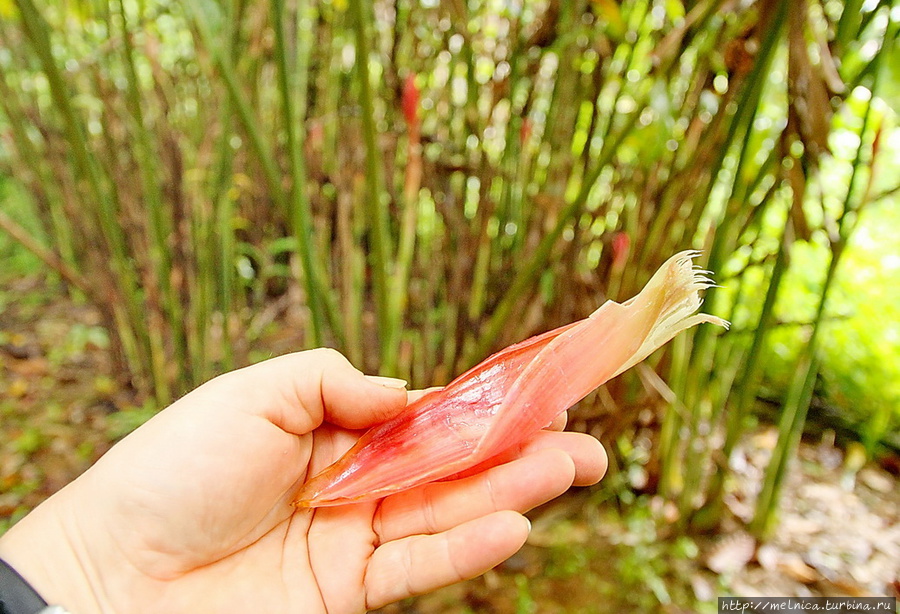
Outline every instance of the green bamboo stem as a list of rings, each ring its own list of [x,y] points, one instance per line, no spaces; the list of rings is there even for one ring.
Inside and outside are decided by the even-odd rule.
[[[233,202],[227,193],[217,199],[214,226],[217,231],[218,242],[217,250],[220,255],[217,280],[217,291],[219,312],[221,316],[222,338],[222,369],[229,369],[236,365],[232,343],[232,314],[235,310],[235,300],[234,291],[236,283],[234,266],[235,268],[236,249],[233,225]]]
[[[467,81],[466,104],[463,110],[464,117],[463,130],[461,141],[464,145],[468,135],[481,135],[482,131],[478,114],[478,97],[479,87],[476,76],[475,57],[476,56],[472,42],[472,35],[469,30],[467,21],[461,21],[461,27],[457,29],[457,33],[462,37],[463,42],[460,52],[462,60],[466,68],[465,72]]]
[[[233,200],[229,188],[232,173],[233,151],[229,144],[231,133],[230,127],[233,114],[233,108],[230,98],[223,99],[218,121],[222,129],[222,134],[218,136],[216,149],[217,153],[209,197],[213,207],[211,228],[212,232],[211,242],[215,246],[217,265],[213,273],[215,281],[215,307],[221,320],[221,368],[229,369],[235,366],[232,338],[234,333],[231,315],[236,311],[235,298],[235,268],[236,250],[233,224],[234,212]]]
[[[843,4],[843,9],[837,25],[835,36],[835,44],[837,49],[846,50],[849,42],[855,39],[859,31],[862,20],[863,13],[862,8],[864,0],[846,0]]]
[[[893,50],[892,44],[900,33],[900,23],[896,20],[889,20],[880,48],[869,64],[872,68],[872,83],[870,89],[872,94],[863,116],[863,122],[860,134],[860,144],[856,152],[848,185],[848,190],[843,208],[838,223],[840,240],[838,246],[842,251],[859,221],[861,209],[871,202],[871,179],[858,199],[853,199],[856,181],[863,166],[864,144],[865,137],[870,130],[870,125],[873,120],[872,113],[872,101],[879,89],[880,81],[884,72],[883,67]],[[873,159],[869,161],[869,168],[874,167],[874,149],[871,154]],[[874,147],[874,143],[869,147]]]
[[[551,257],[553,250],[566,227],[582,210],[603,169],[612,159],[620,145],[640,115],[640,108],[629,116],[616,136],[606,144],[591,173],[585,178],[577,195],[567,203],[560,212],[555,225],[548,233],[544,235],[527,263],[520,269],[470,351],[464,358],[466,365],[471,364],[479,357],[485,356],[510,317],[522,296],[529,289],[544,270]]]
[[[315,347],[323,343],[326,322],[323,307],[323,298],[326,291],[319,279],[319,272],[314,264],[312,238],[311,210],[307,193],[307,182],[305,162],[303,156],[303,130],[306,108],[306,77],[308,65],[307,61],[309,46],[308,36],[300,29],[297,73],[299,84],[292,83],[291,74],[288,67],[283,15],[285,11],[284,0],[272,0],[272,15],[276,46],[275,57],[278,73],[278,86],[284,118],[284,129],[287,136],[292,182],[290,194],[290,216],[297,245],[297,252],[300,259],[307,302],[311,317],[308,344]],[[306,7],[304,2],[297,8],[301,14]],[[295,96],[299,101],[296,110],[293,101]]]
[[[784,24],[788,2],[782,0],[760,48],[760,53],[739,98],[737,110],[730,123],[724,144],[714,162],[707,189],[707,196],[715,184],[715,180],[733,143],[742,134],[736,167],[723,210],[715,221],[713,238],[708,257],[708,269],[715,271],[721,270],[728,252],[733,249],[736,240],[737,213],[742,205],[743,196],[739,182],[747,158],[749,138],[762,94],[766,75],[785,28]],[[711,327],[699,327],[694,334],[694,349],[687,379],[689,383],[683,400],[691,413],[688,423],[688,447],[684,459],[684,485],[678,504],[681,517],[688,518],[692,513],[702,485],[705,466],[700,457],[703,452],[691,444],[698,436],[702,424],[712,419],[713,408],[710,399],[704,396],[704,391],[712,386],[711,378],[717,374],[714,368],[715,337]],[[706,290],[705,302],[715,311],[717,288],[713,286]]]
[[[129,359],[138,376],[149,364],[154,392],[160,402],[164,402],[169,396],[168,382],[164,372],[152,366],[161,364],[156,355],[161,344],[157,332],[146,327],[142,308],[139,303],[138,280],[130,261],[122,228],[118,224],[114,203],[104,191],[99,173],[91,158],[89,146],[82,128],[82,123],[73,109],[69,93],[52,53],[48,25],[32,0],[16,0],[26,34],[39,59],[44,73],[47,78],[53,103],[62,116],[62,122],[78,178],[85,183],[90,197],[98,208],[98,217],[103,236],[110,250],[110,264],[121,285],[121,294],[128,316],[120,320],[124,347],[134,348]],[[142,360],[141,356],[148,356],[149,360]]]
[[[79,271],[74,268],[54,251],[46,247],[28,231],[4,212],[0,210],[0,229],[10,236],[14,240],[39,259],[47,266],[58,274],[61,278],[93,300],[97,299],[93,286]]]
[[[737,110],[729,125],[725,141],[713,163],[710,175],[713,179],[709,182],[706,194],[707,200],[715,184],[715,180],[723,166],[731,145],[735,142],[740,131],[749,136],[758,107],[768,72],[786,28],[789,0],[780,0],[776,13],[772,18],[772,25],[761,42],[760,52],[748,77],[737,103]],[[708,269],[713,270],[720,270],[731,245],[725,240],[727,233],[722,232],[723,227],[727,229],[732,218],[728,215],[726,207],[715,222],[716,231],[708,254]],[[709,354],[711,345],[714,341],[712,327],[700,327],[696,334],[697,356],[701,361]],[[740,177],[740,170],[746,154],[749,138],[744,137],[738,164],[734,173],[736,180]],[[711,305],[715,304],[717,289],[714,285],[706,291],[706,302]]]
[[[421,146],[418,139],[418,130],[410,134],[407,161],[407,174],[402,205],[403,209],[398,246],[396,267],[390,292],[392,303],[390,311],[393,319],[392,330],[399,332],[403,330],[403,319],[408,307],[410,276],[415,253],[417,220],[419,203],[418,194],[421,183],[422,162],[421,155]],[[396,364],[390,366],[396,368]]]
[[[773,530],[781,493],[790,460],[794,455],[801,438],[818,371],[818,339],[825,316],[828,299],[844,250],[859,219],[859,211],[867,204],[868,188],[856,199],[856,183],[863,165],[863,153],[866,147],[865,138],[869,131],[872,118],[872,103],[871,98],[866,107],[860,132],[860,143],[854,158],[844,203],[837,220],[837,237],[830,239],[831,257],[824,281],[810,336],[800,355],[797,368],[788,391],[779,428],[779,439],[765,473],[763,484],[750,528],[759,536],[769,536]],[[888,53],[887,45],[883,44],[871,62],[875,67],[872,88],[873,97],[878,88],[881,64]],[[896,22],[885,34],[885,41],[897,27]]]
[[[192,3],[184,5],[200,37],[202,43],[210,53],[223,80],[237,116],[250,141],[252,149],[261,168],[271,198],[282,211],[289,212],[288,201],[281,183],[281,177],[273,153],[261,131],[247,96],[241,88],[231,57],[223,52],[222,45],[218,43],[204,15],[200,14],[199,7]]]
[[[314,116],[321,122],[321,143],[318,148],[322,170],[327,177],[335,178],[343,176],[338,159],[341,148],[339,137],[342,94],[348,86],[341,67],[341,55],[345,41],[341,34],[348,28],[343,27],[343,20],[347,18],[347,10],[328,9],[317,3],[319,26],[315,30],[318,37],[316,49],[323,52],[319,57],[316,102],[316,108],[303,115]],[[319,254],[316,264],[320,271],[319,277],[323,291],[324,310],[332,334],[338,346],[349,356],[363,355],[363,347],[355,347],[362,342],[358,330],[362,315],[355,308],[363,304],[364,284],[357,284],[357,278],[364,279],[364,271],[357,271],[357,258],[362,238],[351,249],[339,239],[336,246],[327,240],[327,233],[326,239],[317,243]],[[344,191],[339,191],[337,198],[327,197],[338,211],[338,217],[342,216],[342,200]],[[329,273],[328,263],[333,259],[342,264]],[[357,203],[354,184],[346,190],[353,194],[349,202]],[[348,293],[351,289],[360,293],[351,297]],[[360,200],[360,207],[364,208],[364,200]],[[345,273],[352,273],[352,277],[346,277]],[[353,364],[363,364],[360,359]]]
[[[221,131],[216,140],[216,153],[210,199],[213,204],[212,238],[219,263],[215,268],[216,292],[215,307],[221,320],[221,341],[217,346],[221,353],[218,366],[220,370],[230,370],[237,366],[233,342],[241,335],[240,325],[236,316],[239,310],[235,265],[237,256],[237,248],[234,224],[235,212],[235,199],[232,194],[233,189],[235,152],[231,145],[236,114],[234,100],[226,91],[220,106],[218,121]],[[222,46],[219,52],[225,57],[225,63],[231,65],[239,53],[241,16],[246,5],[243,0],[233,0],[225,3],[225,23],[228,29],[222,36]]]
[[[334,31],[344,31],[339,26],[335,11],[328,12],[323,10],[322,14],[324,22],[329,27],[321,29],[328,34],[328,45],[324,47],[328,52],[323,60],[324,70],[329,77],[319,79],[320,84],[317,99],[320,100],[318,116],[329,119],[323,121],[322,140],[322,168],[327,175],[334,177],[338,172],[337,152],[339,151],[338,145],[338,123],[336,119],[339,114],[340,101],[345,84],[340,65],[340,58],[342,42]]]
[[[136,267],[136,279],[139,286],[135,300],[139,300],[143,309],[142,315],[148,335],[149,351],[147,355],[148,366],[153,375],[154,395],[162,406],[172,401],[171,389],[174,380],[167,371],[169,364],[166,342],[167,332],[164,304],[159,285],[154,277],[153,263],[148,261],[145,247],[131,237],[124,237],[126,253],[140,265]],[[120,172],[121,166],[114,154],[121,145],[114,137],[114,131],[117,127],[117,117],[110,106],[104,106],[100,118],[101,129],[100,134],[103,144],[97,153],[96,157],[107,178],[109,199],[112,204],[111,210],[124,212],[123,187],[127,193],[127,188],[112,177]],[[91,66],[91,71],[96,91],[102,91],[100,66]],[[113,277],[112,283],[117,285],[120,281]],[[111,223],[118,224],[118,218]],[[132,327],[136,323],[128,321]]]
[[[721,519],[724,507],[722,495],[729,472],[729,460],[739,440],[747,417],[758,392],[758,385],[763,369],[764,343],[775,322],[774,307],[784,274],[788,267],[789,253],[794,240],[792,223],[788,217],[768,282],[766,294],[749,349],[746,353],[742,352],[738,360],[732,360],[728,363],[741,367],[740,375],[730,388],[730,394],[726,393],[722,401],[726,403],[729,397],[736,394],[737,398],[726,414],[725,421],[725,437],[719,457],[719,466],[712,472],[710,484],[706,489],[708,520],[710,525],[717,524]]]
[[[361,368],[366,367],[362,328],[365,267],[365,256],[360,247],[364,230],[363,212],[365,197],[365,190],[362,180],[353,184],[349,193],[339,193],[337,197],[337,225],[336,229],[338,240],[342,300],[341,309],[345,337],[344,350],[351,362]]]
[[[123,302],[125,309],[118,308],[115,319],[119,336],[129,336],[138,326],[140,330],[133,341],[123,339],[122,348],[132,348],[126,355],[130,366],[129,373],[134,375],[136,388],[155,397],[162,404],[168,398],[168,379],[165,373],[165,346],[162,328],[159,324],[158,296],[155,285],[148,283],[146,275],[140,277],[138,267],[134,271],[136,288],[132,291],[125,290],[115,268],[116,258],[111,254],[110,241],[105,235],[107,228],[103,221],[110,213],[117,216],[122,209],[122,200],[118,182],[110,179],[119,168],[110,152],[117,151],[118,145],[112,135],[112,124],[115,120],[110,107],[103,107],[100,135],[104,146],[91,159],[106,171],[108,207],[93,208],[84,206],[84,195],[79,191],[80,204],[88,211],[88,223],[93,224],[95,215],[100,221],[96,240],[107,248],[102,255],[114,264],[103,271],[108,292],[117,297],[127,294],[132,300],[114,298],[115,303]],[[139,252],[127,237],[123,237],[124,251],[130,255],[138,256]],[[101,90],[99,67],[94,66],[92,72],[95,88]],[[140,311],[141,322],[135,322],[134,304]],[[113,222],[113,229],[118,222],[117,217]],[[152,387],[143,389],[147,383]]]
[[[388,375],[396,370],[398,339],[391,311],[392,305],[389,294],[388,272],[390,268],[390,236],[382,177],[379,168],[381,154],[377,144],[377,133],[369,64],[371,46],[369,40],[369,5],[361,0],[349,0],[349,8],[352,13],[356,47],[356,73],[358,84],[366,156],[366,183],[367,189],[366,210],[371,238],[369,264],[371,269],[379,336],[382,370]]]
[[[48,209],[54,246],[60,260],[74,273],[80,273],[80,263],[77,257],[72,228],[66,218],[63,206],[63,198],[56,181],[52,179],[52,173],[42,161],[44,156],[39,155],[37,148],[25,133],[26,115],[18,95],[8,84],[2,70],[0,70],[0,107],[9,119],[9,126],[19,158],[27,163],[27,172],[33,173],[33,191],[42,195]],[[5,32],[0,29],[0,44],[8,44]]]
[[[441,344],[439,324],[439,316],[442,306],[439,302],[438,291],[441,281],[433,276],[424,276],[420,282],[421,291],[419,295],[421,307],[417,311],[424,314],[420,335],[422,351],[418,374],[414,363],[413,379],[410,383],[414,386],[423,386],[432,385],[436,382],[435,375]],[[419,256],[421,261],[426,264],[432,262],[438,262],[440,257],[439,242],[432,233],[423,233],[420,242]]]
[[[470,322],[477,322],[484,310],[487,295],[492,249],[494,242],[492,238],[487,232],[483,232],[479,239],[476,257],[472,272],[471,294],[469,300],[467,316]]]
[[[464,20],[461,15],[455,32],[463,39],[457,61],[463,67],[466,80],[466,102],[459,110],[463,120],[456,123],[458,130],[457,141],[461,150],[466,152],[469,170],[461,191],[461,202],[468,200],[467,188],[469,177],[479,178],[479,187],[476,214],[469,219],[463,236],[455,237],[451,241],[464,245],[477,246],[471,281],[467,284],[460,284],[457,272],[452,273],[448,293],[463,292],[462,285],[468,286],[467,306],[454,305],[445,310],[443,366],[453,374],[461,370],[459,366],[460,358],[472,346],[475,327],[460,329],[460,321],[466,318],[474,324],[483,310],[488,294],[491,261],[497,232],[491,235],[488,229],[490,225],[496,223],[496,209],[488,196],[494,176],[484,141],[484,134],[491,112],[490,108],[482,113],[484,87],[479,84],[476,72],[477,56],[475,45],[476,34],[469,29],[470,23],[484,15],[471,15],[469,9],[463,8]],[[480,146],[470,152],[468,142],[470,136],[476,136]],[[485,4],[480,4],[478,9],[485,11]]]
[[[510,108],[510,118],[507,122],[505,134],[505,147],[500,163],[503,179],[502,192],[497,212],[500,231],[498,235],[498,246],[504,254],[516,253],[523,243],[526,231],[523,207],[524,190],[521,184],[528,179],[521,174],[523,142],[521,138],[524,120],[515,105],[516,92],[515,85],[526,79],[523,68],[525,54],[521,48],[519,37],[515,34],[511,34],[510,39],[515,46],[508,53],[510,93],[506,98]],[[510,223],[516,228],[513,234],[507,233],[507,228]]]
[[[459,242],[464,245],[475,246],[476,256],[471,278],[468,284],[469,296],[467,308],[454,310],[457,313],[465,313],[471,323],[475,323],[483,311],[487,298],[491,264],[498,233],[496,211],[491,205],[491,200],[488,195],[492,178],[486,151],[483,146],[478,149],[472,162],[474,170],[471,176],[479,178],[479,189],[477,199],[477,210],[466,229],[468,231],[464,238],[459,238]],[[474,342],[474,335],[470,334],[477,327],[473,326],[459,335],[452,332],[462,342],[456,346],[457,350],[453,364],[458,363],[460,355]],[[458,367],[453,367],[453,371],[460,371]],[[455,322],[454,327],[459,328],[459,323]],[[463,200],[467,199],[469,195],[464,195]],[[454,280],[458,279],[454,274]]]
[[[731,227],[735,218],[729,208],[740,203],[740,197],[736,198],[733,191],[741,175],[748,151],[749,138],[762,94],[766,76],[785,29],[785,18],[789,2],[782,0],[779,4],[777,13],[772,19],[773,26],[767,32],[760,47],[760,54],[742,90],[736,105],[737,110],[729,124],[724,143],[719,147],[710,172],[710,178],[705,191],[705,196],[699,202],[708,202],[710,194],[715,185],[715,181],[733,144],[737,141],[741,143],[738,159],[734,173],[735,180],[728,188],[732,191],[727,195],[726,205],[714,223],[715,232],[708,256],[708,268],[715,271],[720,270],[724,262],[725,257],[733,244],[730,234]],[[696,355],[701,359],[708,356],[714,339],[711,327],[700,327],[696,334]],[[713,305],[718,290],[714,285],[706,291],[706,302]],[[743,134],[744,138],[738,141],[739,134]]]
[[[442,332],[443,344],[440,363],[437,376],[439,382],[449,381],[452,376],[464,369],[457,367],[459,348],[458,324],[459,320],[460,304],[450,299],[446,301],[443,311]]]
[[[616,75],[617,79],[610,79],[610,85],[615,89],[608,109],[604,110],[600,108],[599,101],[594,101],[594,116],[606,117],[606,122],[598,122],[597,133],[602,135],[603,141],[606,141],[613,128],[617,115],[616,110],[623,96],[628,93],[627,85],[627,75],[638,56],[636,48],[640,38],[636,38],[633,44],[620,43],[615,50],[613,57],[615,60],[615,55],[620,54],[625,57],[621,62],[622,68]],[[632,22],[627,27],[637,32],[640,22],[640,16],[635,6],[633,11],[628,15],[628,21]],[[591,135],[589,134],[585,149],[585,155],[590,156],[590,147]],[[649,9],[649,3],[645,3],[645,8]],[[637,15],[638,19],[634,19]]]
[[[543,190],[552,197],[561,199],[565,197],[567,178],[570,174],[565,168],[572,164],[570,149],[572,136],[570,126],[575,126],[578,105],[571,104],[573,100],[577,100],[575,89],[577,78],[574,59],[578,51],[576,37],[567,34],[575,31],[576,8],[572,2],[561,3],[558,29],[563,33],[555,44],[559,58],[543,131],[544,143],[552,153],[547,162]],[[610,127],[615,117],[614,113],[610,113],[609,122]]]
[[[216,221],[210,208],[195,207],[190,216],[190,243],[194,250],[191,274],[187,280],[190,296],[190,300],[186,306],[187,314],[185,327],[189,343],[191,359],[191,374],[192,384],[208,380],[212,376],[208,345],[212,308],[217,285],[216,267],[218,251],[213,236]]]
[[[833,257],[829,266],[810,338],[803,350],[786,396],[782,414],[779,424],[779,439],[765,472],[762,489],[756,503],[755,514],[749,528],[758,536],[764,538],[769,536],[774,526],[781,491],[787,472],[789,462],[793,456],[800,439],[818,371],[817,339],[824,309],[838,259]]]
[[[194,382],[186,372],[189,361],[196,368],[198,364],[196,353],[191,361],[188,350],[188,335],[186,331],[182,305],[171,282],[174,262],[170,242],[173,230],[171,220],[166,218],[156,153],[150,141],[151,131],[147,129],[142,107],[140,86],[135,65],[133,45],[128,26],[124,0],[119,0],[119,12],[123,45],[124,62],[127,78],[126,103],[133,120],[132,134],[135,145],[135,161],[139,169],[143,196],[145,200],[151,237],[150,250],[151,271],[161,290],[162,307],[168,330],[174,346],[174,359],[180,368],[175,369],[179,390],[187,390]]]
[[[661,428],[659,453],[660,463],[660,491],[663,496],[671,500],[679,494],[683,486],[682,464],[680,458],[682,449],[680,431],[686,420],[686,408],[681,401],[686,384],[685,379],[690,348],[688,335],[678,335],[672,342],[671,363],[669,371],[669,382],[675,401],[669,404],[664,415]]]
[[[766,293],[757,324],[753,332],[753,338],[745,359],[742,374],[735,387],[738,395],[735,403],[728,413],[725,438],[722,449],[724,459],[726,463],[738,441],[742,425],[756,396],[757,387],[764,364],[763,359],[765,355],[763,351],[765,340],[775,321],[774,307],[784,274],[787,270],[790,250],[794,240],[792,223],[788,216],[768,282]]]

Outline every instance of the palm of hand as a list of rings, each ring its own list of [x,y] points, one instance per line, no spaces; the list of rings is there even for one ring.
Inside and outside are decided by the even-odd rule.
[[[128,557],[139,577],[131,590],[140,589],[159,612],[298,611],[359,612],[367,608],[364,590],[365,565],[374,551],[377,537],[373,530],[374,504],[316,511],[296,509],[289,505],[294,492],[309,472],[319,471],[310,462],[328,464],[339,447],[348,448],[356,436],[351,431],[325,424],[312,433],[294,435],[255,415],[218,411],[213,424],[195,424],[206,433],[200,441],[171,442],[172,455],[134,440],[111,452],[91,478],[102,490],[109,482],[131,485],[111,495],[90,523]],[[160,415],[159,424],[147,424],[147,430],[134,438],[159,436],[191,438],[191,429],[174,431]],[[174,483],[172,475],[183,475],[186,479]],[[337,530],[336,540],[328,536],[331,529]],[[310,596],[319,596],[319,604],[311,603]],[[324,591],[329,584],[340,590]]]

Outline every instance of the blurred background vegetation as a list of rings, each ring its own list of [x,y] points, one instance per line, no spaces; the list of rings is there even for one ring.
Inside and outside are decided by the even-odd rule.
[[[614,498],[633,503],[636,492],[652,494],[675,537],[721,528],[736,515],[726,504],[737,476],[735,452],[762,420],[774,425],[771,455],[762,463],[758,490],[739,522],[760,539],[773,535],[785,480],[805,427],[815,422],[865,458],[895,454],[900,448],[900,251],[900,127],[900,8],[887,0],[270,0],[0,0],[0,252],[3,283],[40,273],[98,318],[68,341],[103,348],[112,362],[100,387],[128,390],[130,408],[110,436],[119,435],[210,376],[286,348],[337,347],[363,370],[407,378],[415,388],[441,384],[503,345],[587,315],[604,300],[631,297],[669,255],[684,248],[700,248],[720,287],[708,291],[705,309],[733,321],[730,333],[701,326],[593,395],[571,412],[573,427],[599,436],[612,453]],[[693,543],[659,538],[638,515],[638,542],[619,569],[649,587],[654,604],[673,600],[653,565],[662,548],[689,554]],[[0,308],[25,300],[19,289],[0,293]],[[528,586],[516,586],[519,611],[530,611]],[[578,570],[577,556],[557,566]]]

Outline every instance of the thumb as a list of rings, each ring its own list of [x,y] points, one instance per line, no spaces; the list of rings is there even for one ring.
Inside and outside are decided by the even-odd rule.
[[[405,380],[371,375],[364,375],[352,366],[344,356],[332,350],[333,368],[322,372],[320,397],[324,412],[324,420],[333,424],[350,429],[366,428],[385,421],[399,413],[407,405],[408,399]]]
[[[341,427],[353,429],[365,428],[384,421],[400,412],[407,404],[407,395],[402,380],[363,375],[337,350],[322,348],[276,357],[223,376],[242,403],[244,411],[263,416],[284,430],[296,434],[308,433],[326,421]]]

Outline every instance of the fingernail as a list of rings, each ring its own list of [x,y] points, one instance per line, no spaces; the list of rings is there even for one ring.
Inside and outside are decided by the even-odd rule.
[[[372,382],[391,389],[404,389],[407,385],[407,381],[397,378],[388,377],[373,375],[366,375],[365,377]]]
[[[529,535],[532,529],[532,525],[530,520],[528,517],[524,517],[526,521],[528,524],[528,531]]]

